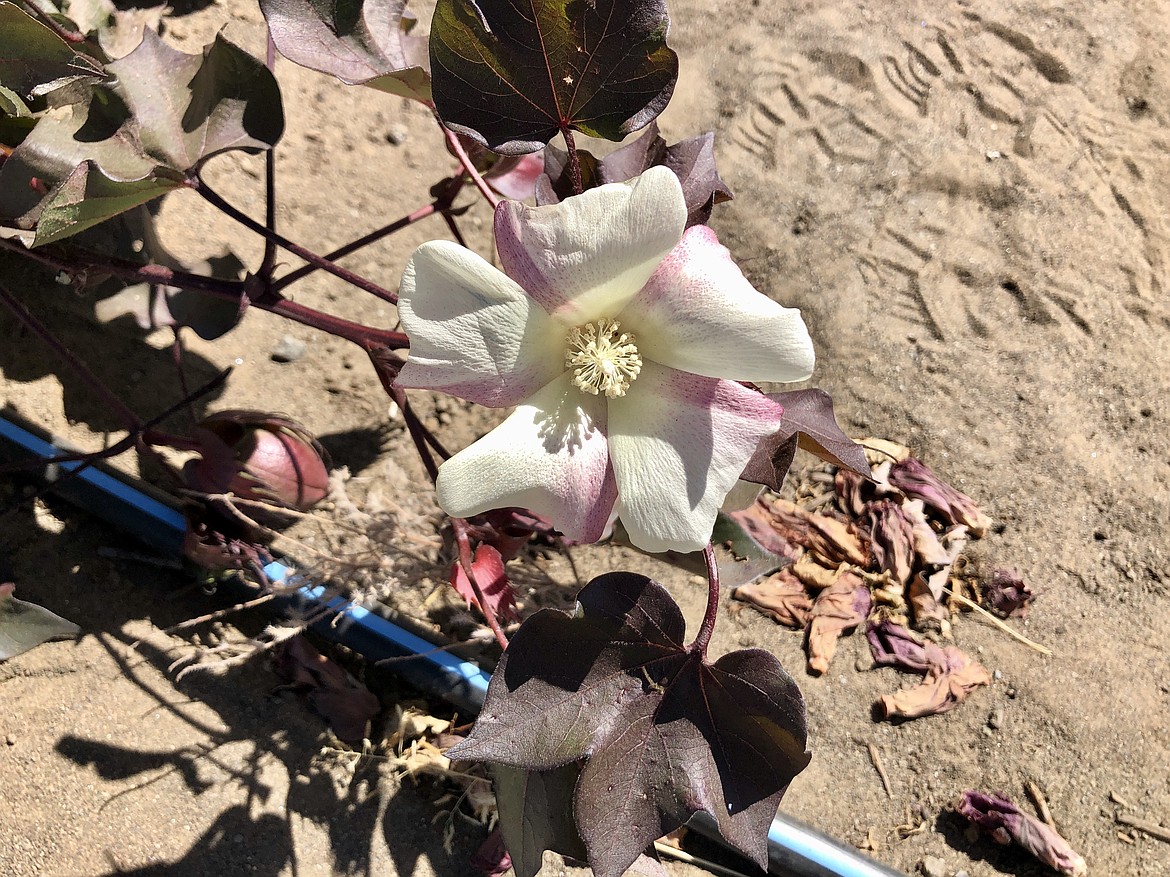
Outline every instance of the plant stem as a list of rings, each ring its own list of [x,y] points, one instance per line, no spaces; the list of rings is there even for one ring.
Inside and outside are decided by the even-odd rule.
[[[405,334],[397,331],[377,329],[321,312],[296,302],[281,298],[274,303],[257,305],[262,309],[294,321],[328,333],[357,344],[367,350],[372,346],[383,346],[393,349],[402,349],[409,346],[409,340]]]
[[[71,43],[82,43],[86,39],[84,35],[67,29],[56,21],[47,13],[38,7],[35,3],[26,2],[22,4],[26,11],[30,13],[62,39]]]
[[[473,163],[456,134],[445,126],[436,114],[435,118],[438,122],[448,143],[463,167],[464,170],[494,210],[501,201],[487,184]]]
[[[472,556],[467,521],[461,518],[452,518],[452,522],[459,556],[458,560],[470,584],[479,606],[480,610],[501,647],[506,650],[508,646],[508,640],[497,619],[489,607],[484,594],[474,574]]]
[[[142,428],[142,423],[135,413],[102,383],[93,372],[16,298],[9,291],[4,285],[0,283],[0,302],[22,323],[35,334],[59,356],[89,388],[95,394],[113,411],[119,414],[130,433],[138,433]]]
[[[695,640],[688,649],[698,651],[701,656],[705,658],[716,621],[720,588],[717,563],[712,544],[708,543],[703,552],[704,559],[708,581],[708,596],[705,614]]]
[[[251,230],[301,258],[334,275],[356,287],[392,304],[397,304],[397,295],[353,272],[338,265],[266,228],[227,202],[199,178],[189,179],[189,185],[207,201],[235,220]]]
[[[458,190],[462,188],[463,180],[458,180],[452,187],[453,191],[429,204],[328,254],[324,258],[330,261],[334,261],[400,230],[413,223],[445,209],[449,206]],[[316,270],[321,266],[310,263],[283,276],[272,283],[269,289],[278,292]]]
[[[583,194],[583,180],[579,156],[571,130],[566,127],[561,129],[562,136],[566,144],[569,162],[570,180],[575,194]]]
[[[270,231],[275,233],[276,225],[275,145],[265,152],[265,204],[266,210],[265,225]],[[277,246],[271,238],[266,238],[264,252],[258,274],[265,284],[270,284],[275,263]],[[266,25],[266,67],[271,72],[275,72],[276,50],[270,29]]]

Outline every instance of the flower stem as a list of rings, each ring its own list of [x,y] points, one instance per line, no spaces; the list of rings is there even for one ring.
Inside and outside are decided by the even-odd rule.
[[[698,651],[701,656],[705,658],[710,640],[712,636],[717,616],[719,595],[720,589],[718,567],[712,544],[708,543],[703,552],[704,559],[708,581],[708,596],[705,614],[695,640],[689,648],[693,651]]]
[[[459,160],[465,172],[494,210],[501,201],[487,184],[469,156],[455,133],[445,126],[436,113],[435,117],[438,122],[451,149]]]
[[[235,220],[256,233],[303,259],[351,284],[391,304],[397,304],[397,295],[353,272],[287,239],[254,220],[230,204],[198,177],[189,180],[189,185],[207,201]]]
[[[266,211],[265,222],[266,228],[272,232],[276,231],[276,188],[275,165],[275,146],[265,151],[265,205]],[[277,247],[275,241],[266,237],[263,257],[258,275],[266,283],[270,282],[275,264]],[[269,72],[275,73],[276,51],[270,28],[266,25],[265,29],[266,39],[266,66]]]
[[[583,180],[579,156],[571,130],[566,127],[561,129],[561,133],[566,144],[568,155],[570,176],[570,180],[574,193],[579,195],[583,193]]]

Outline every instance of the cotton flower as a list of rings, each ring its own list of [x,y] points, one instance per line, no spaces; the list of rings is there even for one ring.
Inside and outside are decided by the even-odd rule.
[[[809,377],[815,360],[810,338],[798,310],[781,307],[751,287],[706,225],[685,229],[687,210],[680,183],[671,170],[656,166],[630,182],[600,186],[555,205],[532,208],[514,201],[502,202],[495,213],[495,236],[503,273],[469,250],[447,241],[425,243],[411,256],[400,287],[399,312],[412,347],[398,380],[402,387],[440,390],[489,407],[518,407],[501,425],[441,465],[436,488],[441,507],[458,518],[501,507],[524,507],[544,516],[573,540],[597,541],[616,511],[634,545],[651,552],[697,550],[708,543],[717,512],[761,439],[777,430],[783,409],[776,403],[737,381],[797,381]]]

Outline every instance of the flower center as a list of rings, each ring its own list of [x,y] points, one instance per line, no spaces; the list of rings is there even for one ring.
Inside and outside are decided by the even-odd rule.
[[[583,391],[595,396],[603,392],[608,398],[623,397],[642,369],[642,360],[637,349],[634,335],[620,331],[620,322],[613,320],[603,319],[571,330],[568,335],[565,362],[566,366],[574,369],[574,384]]]

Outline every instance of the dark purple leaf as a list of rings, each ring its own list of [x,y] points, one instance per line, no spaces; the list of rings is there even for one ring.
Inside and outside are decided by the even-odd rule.
[[[774,434],[762,440],[744,471],[743,478],[779,490],[795,449],[791,447],[794,438],[800,447],[837,466],[851,469],[867,477],[871,474],[861,446],[849,439],[837,424],[831,397],[820,389],[806,389],[766,395],[783,406],[784,412],[781,428]]]
[[[393,94],[426,102],[431,98],[427,38],[411,33],[417,21],[405,8],[407,0],[261,0],[261,10],[267,21],[275,44],[282,55],[299,65],[332,75],[349,84],[362,84]]]
[[[438,0],[432,23],[430,47],[434,100],[440,116],[451,129],[471,136],[497,152],[515,154],[536,151],[562,130],[573,129],[615,141],[647,125],[666,107],[677,79],[678,58],[666,44],[668,17],[664,0],[549,0],[536,4],[505,0]]]
[[[220,36],[200,55],[187,55],[166,45],[153,31],[146,31],[141,44],[130,55],[106,65],[111,81],[65,90],[60,107],[72,104],[68,116],[45,115],[0,168],[0,220],[26,230],[36,227],[46,209],[48,230],[38,231],[37,244],[81,231],[179,185],[213,155],[232,149],[258,150],[270,148],[280,138],[284,124],[278,85],[264,65]]]
[[[680,610],[660,584],[632,573],[613,573],[597,578],[581,591],[576,612],[540,611],[520,628],[493,675],[484,709],[468,740],[449,752],[450,757],[488,761],[526,770],[546,770],[588,757],[574,794],[575,821],[598,877],[620,876],[655,839],[684,824],[697,811],[713,816],[726,839],[763,867],[767,861],[767,829],[788,782],[808,763],[803,701],[797,687],[773,656],[760,650],[732,652],[710,665],[697,650],[683,647],[684,624]]]
[[[1070,877],[1081,877],[1088,872],[1085,860],[1071,848],[1070,844],[1051,827],[1023,811],[1006,797],[968,789],[954,806],[957,812],[990,834],[996,842],[1004,845],[1014,842],[1057,871]]]
[[[590,153],[580,149],[584,189],[607,183],[629,181],[651,167],[662,165],[670,168],[680,180],[688,210],[687,227],[708,221],[714,204],[732,200],[732,193],[719,176],[715,163],[713,149],[714,134],[710,132],[669,146],[659,134],[656,122],[652,122],[638,138],[606,156],[599,161]],[[572,188],[567,172],[567,153],[550,146],[546,157],[544,175],[537,183],[537,204],[555,203],[572,194]]]
[[[550,850],[574,859],[584,860],[588,854],[573,819],[572,810],[573,797],[583,766],[579,761],[547,770],[528,770],[496,764],[492,768],[501,832],[507,846],[517,877],[535,877],[541,867],[543,851]]]

